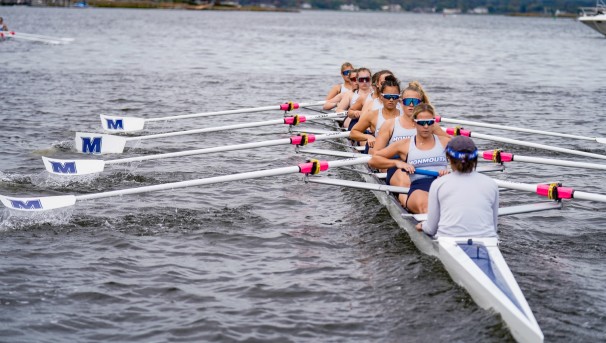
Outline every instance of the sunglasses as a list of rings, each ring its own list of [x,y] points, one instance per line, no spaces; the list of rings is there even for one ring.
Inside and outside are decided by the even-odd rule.
[[[429,126],[433,125],[435,123],[435,119],[423,119],[425,120],[418,119],[413,120],[415,121],[417,125],[424,126],[426,125]]]
[[[357,78],[355,77],[351,78],[350,79],[351,82],[356,82],[357,80]]]
[[[411,104],[414,106],[416,106],[421,103],[421,100],[416,98],[404,98],[403,100],[403,104],[406,106],[410,106]]]
[[[351,70],[350,68],[350,70],[346,70],[342,71],[342,75],[344,76],[348,76],[350,74]]]
[[[369,83],[371,79],[370,77],[358,77],[357,81],[360,83]]]
[[[400,97],[400,95],[398,94],[381,94],[384,99],[389,100],[398,100]]]

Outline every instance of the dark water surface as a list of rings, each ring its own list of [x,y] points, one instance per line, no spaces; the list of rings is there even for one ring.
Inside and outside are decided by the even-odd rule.
[[[606,40],[576,21],[524,18],[327,12],[269,13],[19,8],[0,7],[0,14],[15,31],[76,38],[72,44],[58,46],[16,41],[0,43],[0,194],[19,196],[89,193],[293,165],[307,158],[284,146],[116,166],[95,177],[66,180],[46,175],[39,156],[73,157],[73,131],[99,131],[99,113],[152,117],[277,104],[286,101],[319,101],[338,79],[338,66],[345,60],[376,70],[390,68],[401,80],[421,80],[441,115],[592,136],[606,136],[606,63]],[[0,227],[0,342],[161,342],[165,341],[388,342],[497,342],[513,340],[497,316],[477,307],[468,294],[451,280],[438,260],[420,254],[409,239],[369,192],[305,184],[300,175],[294,175],[77,203],[73,208],[29,218],[2,209]],[[606,223],[604,203],[567,202],[563,210],[500,218],[501,249],[528,300],[548,342],[603,342],[606,338]],[[288,137],[285,127],[266,127],[143,142],[106,159]],[[561,181],[586,192],[606,193],[603,172],[517,163],[495,177],[527,182]],[[169,124],[155,123],[145,133],[161,132],[280,118],[278,111],[173,122]],[[606,149],[598,143],[478,129],[482,132],[604,154]],[[503,147],[520,155],[598,161],[477,140],[485,148]],[[502,206],[538,200],[536,196],[511,191],[502,193]],[[335,170],[327,175],[358,180],[353,172]]]

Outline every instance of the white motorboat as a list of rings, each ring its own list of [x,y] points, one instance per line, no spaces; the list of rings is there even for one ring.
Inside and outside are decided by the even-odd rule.
[[[578,20],[582,23],[586,25],[600,33],[606,36],[606,6],[602,0],[597,0],[596,7],[584,7],[580,8],[581,14]]]

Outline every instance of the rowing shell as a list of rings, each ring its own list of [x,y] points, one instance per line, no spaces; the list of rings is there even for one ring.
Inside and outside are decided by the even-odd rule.
[[[543,334],[520,288],[505,261],[498,247],[498,238],[472,237],[460,238],[442,237],[434,239],[424,233],[417,231],[415,227],[418,221],[407,212],[392,193],[373,191],[376,197],[388,210],[390,214],[400,227],[406,231],[418,249],[425,254],[437,257],[441,261],[453,280],[466,289],[476,303],[484,309],[491,309],[500,314],[515,339],[520,342],[543,342]],[[367,183],[384,185],[383,181],[366,164],[355,166]]]

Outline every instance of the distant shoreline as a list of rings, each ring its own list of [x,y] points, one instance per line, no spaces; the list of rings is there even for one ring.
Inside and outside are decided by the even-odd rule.
[[[291,9],[257,6],[225,6],[221,5],[217,6],[203,5],[192,5],[184,3],[166,2],[154,2],[142,0],[143,1],[122,1],[100,0],[92,0],[87,2],[89,6],[100,8],[127,8],[150,9],[175,9],[198,10],[234,11],[247,11],[270,12],[298,12],[298,9]]]

